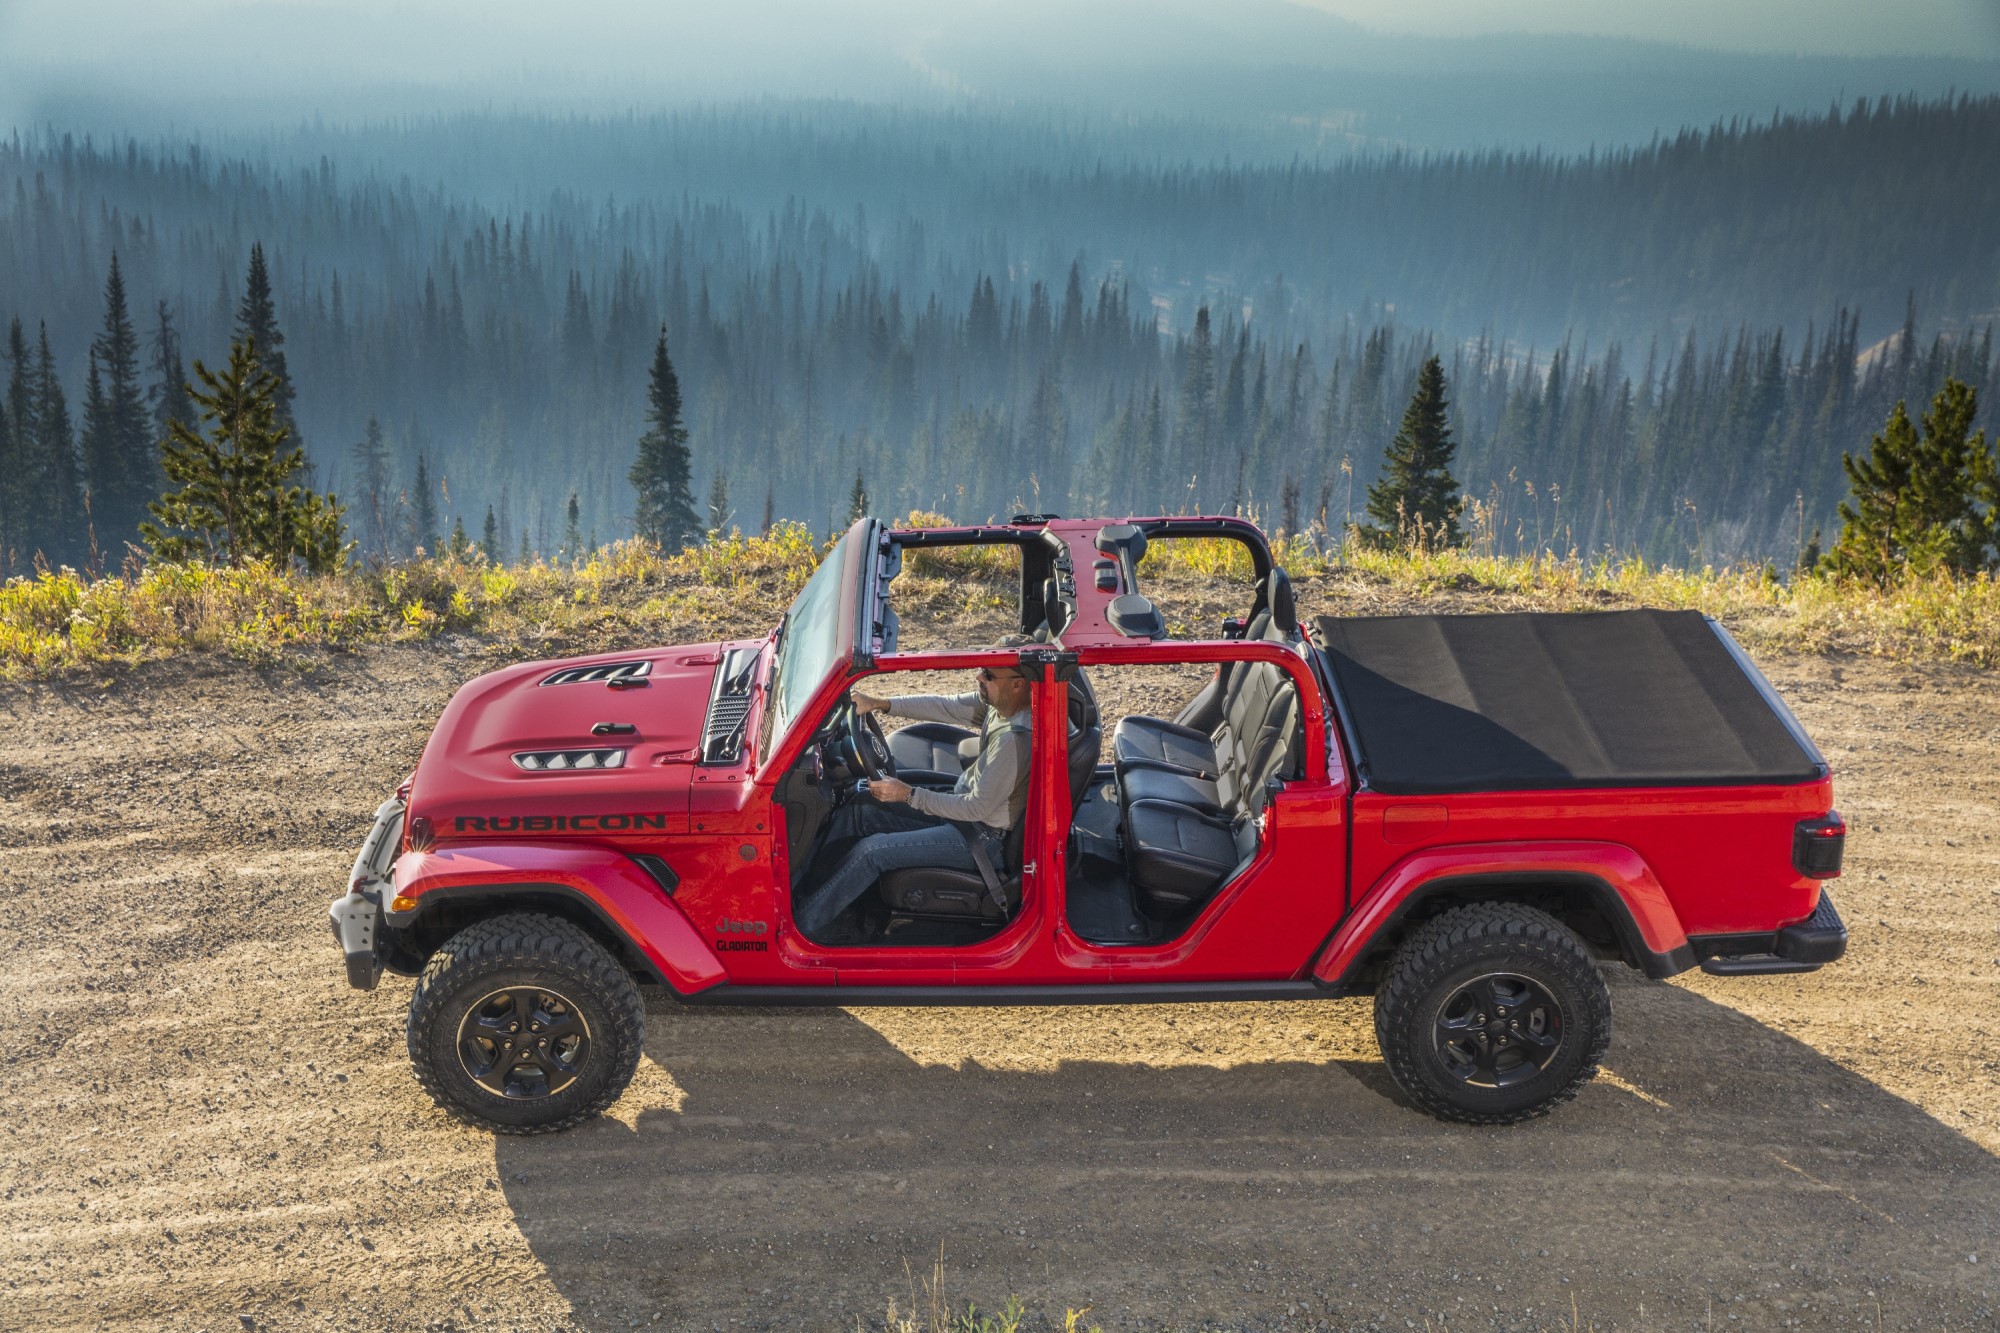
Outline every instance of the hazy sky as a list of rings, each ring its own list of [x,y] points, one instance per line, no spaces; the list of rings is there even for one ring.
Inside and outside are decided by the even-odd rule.
[[[445,102],[596,109],[764,94],[886,99],[965,94],[1036,101],[1138,86],[1169,110],[1186,77],[1151,72],[1205,67],[1216,74],[1199,89],[1212,100],[1229,95],[1228,70],[1292,66],[1387,75],[1475,57],[1517,78],[1541,57],[1537,48],[1458,41],[1441,50],[1430,37],[1476,38],[1493,33],[1630,38],[1727,52],[1835,57],[1958,57],[1961,62],[1932,77],[1851,77],[1837,68],[1799,97],[1715,103],[1715,114],[1888,92],[2000,83],[2000,0],[560,0],[16,0],[0,0],[0,126],[77,117],[82,104],[151,107],[169,117],[202,105],[242,118],[388,116]],[[1562,71],[1625,56],[1574,48],[1545,68],[1555,85]],[[1740,74],[1737,94],[1761,93],[1768,70]],[[1655,82],[1677,66],[1654,52]],[[1705,102],[1683,118],[1706,121]]]
[[[523,64],[590,48],[621,29],[640,37],[664,36],[682,27],[705,36],[725,36],[733,23],[761,38],[778,37],[792,24],[809,31],[904,32],[917,39],[953,36],[953,28],[989,31],[1017,12],[1030,25],[1048,19],[1050,6],[1034,0],[575,0],[553,6],[545,0],[0,0],[0,53],[88,63],[137,55],[159,35],[174,40],[191,29],[284,31],[327,44],[330,60],[368,55],[377,66],[397,67],[400,56],[420,54],[449,64],[450,50],[397,51],[404,43],[455,30],[482,60],[506,54]],[[1467,35],[1498,32],[1567,33],[1638,38],[1728,50],[1862,55],[1923,54],[2000,58],[2000,0],[1288,0],[1380,31]],[[1234,0],[1078,0],[1061,8],[1102,8],[1204,17],[1223,24],[1246,7]]]
[[[1741,51],[1854,55],[1923,54],[2000,58],[2000,0],[1304,0],[1312,6],[1379,30],[1432,33],[1553,32],[1636,38]]]

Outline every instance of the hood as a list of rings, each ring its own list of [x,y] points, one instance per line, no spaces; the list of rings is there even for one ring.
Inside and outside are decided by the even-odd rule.
[[[444,711],[422,756],[412,788],[411,815],[429,817],[440,840],[476,839],[494,833],[510,836],[594,835],[618,831],[674,832],[687,830],[689,785],[716,670],[729,644],[713,644],[604,654],[521,665],[479,676],[461,688]],[[568,759],[531,770],[514,761],[519,753],[618,751],[616,768],[574,767]]]

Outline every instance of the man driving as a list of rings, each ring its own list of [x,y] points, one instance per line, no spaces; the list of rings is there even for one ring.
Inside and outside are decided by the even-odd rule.
[[[836,811],[828,823],[826,847],[854,841],[837,868],[800,902],[793,917],[808,937],[824,929],[888,870],[924,866],[980,870],[972,842],[980,842],[989,866],[1000,866],[1005,835],[1024,815],[1032,756],[1031,684],[1015,667],[982,667],[976,671],[973,692],[954,696],[877,697],[856,688],[851,696],[858,714],[883,713],[912,720],[950,723],[979,730],[979,750],[949,793],[913,787],[895,778],[877,778],[867,784],[868,801],[854,800]],[[1009,635],[992,646],[1015,650],[1030,641]]]

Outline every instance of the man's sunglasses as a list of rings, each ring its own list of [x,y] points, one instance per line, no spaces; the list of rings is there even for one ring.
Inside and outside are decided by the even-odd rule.
[[[997,672],[990,668],[983,667],[978,669],[977,674],[980,680],[990,683],[1000,679],[1017,677],[1019,673],[1008,669],[1003,669]]]

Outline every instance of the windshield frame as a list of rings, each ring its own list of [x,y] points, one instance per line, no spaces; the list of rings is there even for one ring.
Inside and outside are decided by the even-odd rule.
[[[873,548],[866,532],[873,520],[862,520],[835,543],[787,609],[775,633],[775,649],[765,685],[767,725],[760,728],[758,763],[767,762],[834,673],[843,674],[854,659],[859,595],[863,582],[856,567]]]

